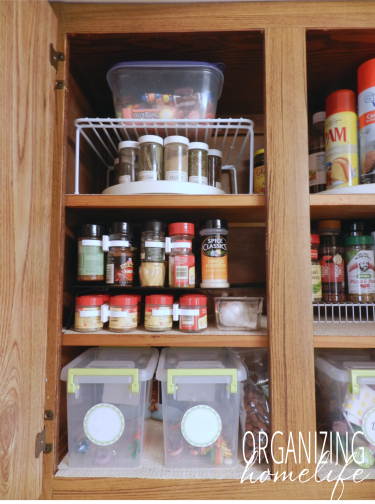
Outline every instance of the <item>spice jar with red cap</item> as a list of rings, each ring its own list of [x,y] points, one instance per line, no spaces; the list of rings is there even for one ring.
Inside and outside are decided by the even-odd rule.
[[[79,332],[96,332],[103,329],[103,323],[101,320],[101,307],[104,303],[104,298],[100,295],[84,295],[76,298],[75,315],[75,330]]]
[[[207,298],[205,295],[197,294],[188,294],[180,297],[179,306],[180,306],[179,313],[179,329],[184,332],[198,333],[207,329]]]
[[[171,330],[173,326],[173,295],[150,295],[146,296],[145,307],[145,329],[151,331],[159,332],[162,331]]]
[[[192,241],[194,237],[194,224],[181,222],[179,223],[173,223],[169,225],[169,235],[170,243],[167,241],[166,251],[168,251],[170,245],[169,266],[169,286],[176,288],[195,288],[195,257],[192,251]]]
[[[311,234],[311,267],[312,289],[312,302],[314,303],[321,302],[322,298],[322,289],[321,270],[321,266],[318,259],[318,252],[320,241],[320,236],[316,234]]]
[[[111,296],[110,299],[109,324],[109,330],[118,333],[129,332],[137,328],[138,320],[138,300],[136,295],[118,295],[116,296]]]

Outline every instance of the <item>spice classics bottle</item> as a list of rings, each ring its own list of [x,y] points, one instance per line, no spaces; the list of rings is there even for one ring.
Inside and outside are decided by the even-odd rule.
[[[353,302],[371,303],[375,301],[375,285],[374,262],[374,240],[372,236],[351,236],[345,238],[347,273],[347,279],[348,291],[347,300]]]
[[[321,267],[318,258],[318,248],[320,243],[320,239],[319,235],[315,234],[311,234],[311,266],[312,288],[312,302],[314,303],[321,302],[322,298]]]
[[[171,251],[169,257],[169,287],[195,288],[195,257],[192,251],[192,241],[194,237],[194,224],[190,223],[174,223],[169,225],[169,234],[171,241]]]
[[[102,237],[105,232],[104,226],[95,224],[86,224],[81,226],[78,241],[78,281],[99,281],[104,280],[104,253],[102,249]]]
[[[341,237],[332,235],[333,236],[321,236],[320,240],[319,255],[319,262],[321,266],[322,296],[323,302],[334,303],[346,301],[345,286],[345,266],[343,240]]]
[[[228,224],[226,220],[222,219],[208,219],[200,223],[200,234],[202,238],[201,248],[202,288],[226,288],[230,286],[228,282],[227,252],[227,244]]]
[[[133,228],[132,224],[125,222],[116,222],[111,224],[110,244],[109,251],[107,255],[106,280],[106,284],[111,284],[125,286],[129,286],[133,285],[134,260],[133,261],[134,255],[131,249],[130,241],[133,235]]]

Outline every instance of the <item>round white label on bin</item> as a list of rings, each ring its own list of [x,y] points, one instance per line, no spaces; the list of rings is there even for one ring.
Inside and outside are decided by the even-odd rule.
[[[205,447],[215,443],[221,433],[222,427],[221,419],[218,413],[211,407],[204,405],[199,405],[187,410],[182,419],[181,428],[182,433],[187,442],[196,447]]]
[[[375,445],[375,407],[369,410],[364,417],[362,427],[364,435],[369,442],[373,445]]]
[[[94,406],[86,413],[84,420],[84,429],[87,437],[94,443],[101,446],[115,443],[121,436],[124,430],[125,422],[123,415],[119,409],[111,404],[102,403]]]

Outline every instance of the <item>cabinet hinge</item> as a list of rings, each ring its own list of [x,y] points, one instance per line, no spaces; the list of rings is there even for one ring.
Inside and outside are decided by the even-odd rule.
[[[57,82],[56,80],[55,89],[57,90],[64,89],[65,85],[65,81],[63,80],[58,80]]]
[[[52,66],[56,69],[56,74],[58,71],[58,62],[61,61],[65,61],[65,54],[61,52],[57,52],[54,48],[52,42],[50,45],[50,62]]]
[[[54,420],[55,416],[54,418],[54,412],[51,410],[45,410],[44,415],[44,419],[47,420]]]
[[[44,427],[44,428],[41,432],[36,435],[35,454],[35,458],[39,458],[40,453],[42,452],[46,454],[52,453],[53,449],[53,443],[46,443],[46,427]]]

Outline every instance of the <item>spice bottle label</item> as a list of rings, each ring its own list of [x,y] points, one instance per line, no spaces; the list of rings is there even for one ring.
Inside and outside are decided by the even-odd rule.
[[[357,134],[357,115],[353,112],[339,112],[330,116],[325,123],[326,168],[326,182],[327,188],[337,188],[358,185],[358,157]]]
[[[338,253],[334,255],[323,255],[319,262],[321,266],[321,270],[322,290],[324,294],[345,294],[345,272],[344,259],[341,254]]]
[[[312,288],[312,297],[313,301],[317,299],[321,300],[322,296],[322,292],[321,271],[321,266],[319,265],[311,265]]]
[[[138,313],[137,307],[121,308],[122,307],[110,306],[110,310],[114,312],[127,312],[127,317],[117,317],[109,316],[109,328],[116,329],[129,329],[137,327],[138,319]]]
[[[254,194],[265,194],[265,169],[264,165],[263,165],[255,167],[254,169],[253,188]]]
[[[202,243],[201,253],[202,271],[202,281],[211,280],[222,280],[226,282],[228,278],[227,259],[227,241],[224,235],[216,235],[214,236],[205,238]]]
[[[100,307],[93,306],[95,307],[75,307],[75,329],[86,329],[86,330],[103,328],[103,323],[101,320],[100,311]],[[90,311],[99,310],[99,316],[89,317],[81,316],[79,312]]]
[[[347,251],[348,292],[351,294],[368,294],[375,293],[374,255],[374,250],[363,250],[361,251]]]
[[[167,171],[166,174],[166,180],[180,182],[186,182],[188,181],[188,177],[186,172],[182,171]]]
[[[326,160],[325,152],[314,153],[309,155],[309,183],[310,187],[318,185],[326,185],[326,171],[325,158]]]
[[[189,182],[194,183],[205,185],[208,185],[208,181],[207,177],[199,176],[190,176],[189,178]]]
[[[104,275],[104,253],[101,246],[83,246],[81,241],[78,241],[78,276],[89,275]]]
[[[130,175],[121,175],[123,176],[119,176],[119,183],[127,183],[131,182],[131,178]]]
[[[144,252],[141,253],[141,260],[151,262],[165,262],[165,243],[161,242],[145,241]]]
[[[145,307],[145,329],[152,330],[168,329],[172,329],[173,325],[173,319],[172,315],[162,315],[160,316],[156,315],[152,315],[152,310],[156,308],[149,307]]]
[[[205,329],[207,328],[207,308],[206,307],[202,308],[199,308],[199,316],[187,315],[180,315],[179,326],[180,330],[191,331],[195,331]]]
[[[157,180],[157,172],[153,171],[141,171],[140,170],[138,178],[140,182],[141,181]]]
[[[173,271],[173,282],[174,286],[179,287],[187,287],[190,285],[195,285],[195,256],[191,255],[185,255],[183,256],[174,256]]]
[[[117,256],[111,256],[109,253],[107,257],[106,280],[106,284],[133,285],[133,270],[134,272],[133,263],[133,259],[124,254]]]

